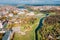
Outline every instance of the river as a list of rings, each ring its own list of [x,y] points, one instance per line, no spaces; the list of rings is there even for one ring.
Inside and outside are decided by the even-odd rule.
[[[43,20],[50,14],[46,14],[45,17],[41,18],[38,26],[35,30],[35,39],[38,40],[38,31],[43,25]]]

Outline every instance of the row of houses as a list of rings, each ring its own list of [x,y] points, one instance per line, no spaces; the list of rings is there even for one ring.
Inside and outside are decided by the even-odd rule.
[[[60,10],[60,6],[28,6],[25,8],[29,8],[33,10]]]

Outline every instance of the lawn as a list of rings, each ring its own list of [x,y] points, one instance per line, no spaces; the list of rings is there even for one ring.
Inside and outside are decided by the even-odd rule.
[[[32,29],[29,31],[27,31],[25,35],[22,35],[18,33],[15,33],[14,40],[34,40],[35,38],[35,30],[39,22],[39,17],[38,20],[37,19],[33,25],[31,24]]]

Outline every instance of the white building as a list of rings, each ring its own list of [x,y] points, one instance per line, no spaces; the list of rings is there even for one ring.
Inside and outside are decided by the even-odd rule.
[[[26,14],[25,13],[24,11],[20,11],[18,14],[18,15],[22,14]]]
[[[12,17],[13,17],[13,13],[11,13],[7,16]]]
[[[31,13],[27,13],[26,15],[31,16],[35,15],[34,12],[29,12]]]
[[[20,32],[20,27],[14,27],[11,29],[15,32]]]
[[[2,22],[0,20],[0,28],[3,28]]]

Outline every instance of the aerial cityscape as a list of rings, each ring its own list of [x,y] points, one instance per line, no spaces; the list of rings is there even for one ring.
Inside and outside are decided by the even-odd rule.
[[[50,1],[50,0],[49,1],[48,0],[16,0],[18,1],[14,0],[1,0],[0,3],[0,40],[60,40],[60,1],[58,0],[54,0]],[[48,1],[47,3],[46,1]]]

